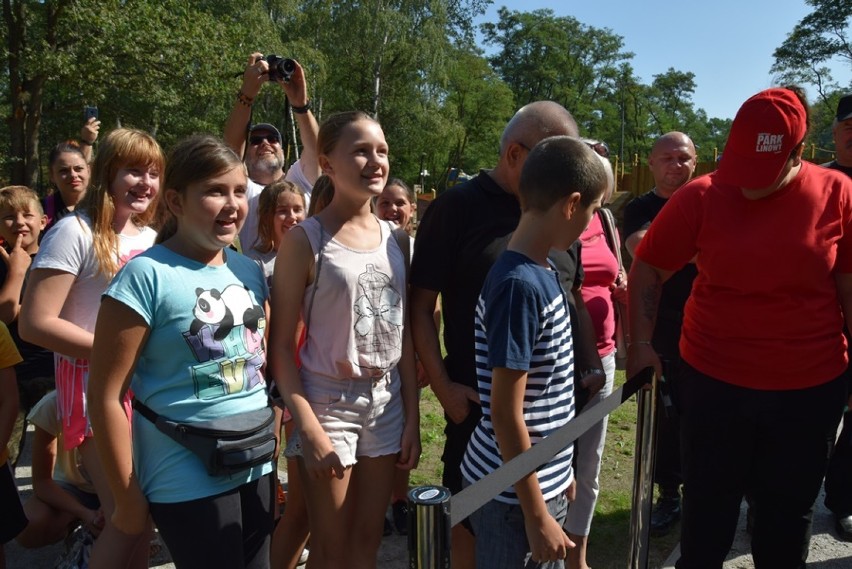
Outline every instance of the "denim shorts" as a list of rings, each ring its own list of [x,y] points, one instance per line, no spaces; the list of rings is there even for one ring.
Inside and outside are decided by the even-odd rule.
[[[337,379],[316,375],[306,377],[303,373],[303,387],[306,398],[331,442],[344,467],[354,465],[359,457],[377,457],[396,454],[401,450],[401,439],[404,421],[404,411],[400,391],[400,378],[396,368],[375,381],[368,379]],[[285,454],[288,458],[302,456],[300,432],[298,428],[288,442]]]
[[[492,499],[469,517],[476,539],[476,567],[497,567],[533,569],[564,569],[565,565],[564,560],[540,563],[532,561],[529,543],[526,534],[523,512],[521,506],[496,501]],[[560,492],[557,496],[546,502],[548,512],[562,525],[567,514],[568,502],[564,492]],[[468,486],[469,482],[465,480],[463,485]]]

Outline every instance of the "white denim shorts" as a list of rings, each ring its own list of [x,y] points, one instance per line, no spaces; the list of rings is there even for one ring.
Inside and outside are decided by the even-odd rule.
[[[396,454],[401,450],[401,439],[404,422],[404,411],[400,390],[400,379],[396,367],[378,380],[362,379],[336,379],[325,376],[302,374],[303,386],[306,397],[319,421],[330,440],[344,467],[354,465],[359,457],[377,457]],[[297,428],[288,441],[285,456],[289,458],[302,456],[301,432]]]

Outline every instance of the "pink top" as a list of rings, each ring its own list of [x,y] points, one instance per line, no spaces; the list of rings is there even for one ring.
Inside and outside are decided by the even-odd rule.
[[[611,290],[618,275],[618,262],[608,245],[599,212],[595,214],[587,228],[580,236],[582,247],[582,265],[585,275],[581,290],[582,296],[594,325],[598,352],[601,357],[608,355],[615,350],[615,314]]]

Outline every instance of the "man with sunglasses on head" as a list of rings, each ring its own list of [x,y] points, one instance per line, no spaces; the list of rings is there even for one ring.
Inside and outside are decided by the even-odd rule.
[[[678,420],[671,402],[671,377],[680,358],[678,346],[683,318],[683,310],[697,272],[695,263],[688,263],[663,285],[659,313],[653,335],[653,346],[663,362],[666,383],[661,386],[664,404],[657,407],[658,430],[654,479],[661,493],[651,515],[650,534],[655,537],[666,536],[681,516],[681,502],[680,489],[682,482],[680,461]],[[690,180],[696,167],[696,150],[690,138],[681,132],[669,132],[657,139],[647,160],[656,186],[627,204],[623,216],[627,250],[632,256],[654,219],[675,192]]]
[[[244,156],[249,178],[247,189],[249,211],[240,234],[240,244],[245,250],[255,242],[258,228],[257,209],[259,196],[264,187],[284,177],[302,188],[306,195],[306,204],[309,200],[312,188],[320,174],[317,156],[318,123],[312,113],[303,67],[298,62],[294,62],[295,68],[288,80],[269,81],[269,64],[259,52],[250,55],[243,75],[243,79],[224,129],[224,141],[239,155]],[[252,107],[261,88],[268,83],[278,83],[286,95],[298,125],[302,148],[300,158],[284,173],[285,162],[280,131],[272,124],[260,123],[247,128],[252,118]]]

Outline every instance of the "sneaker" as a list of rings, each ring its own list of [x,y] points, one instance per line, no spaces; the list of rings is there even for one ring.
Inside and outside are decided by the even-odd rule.
[[[309,556],[309,549],[305,547],[302,552],[297,563],[297,566],[303,566],[307,563]]]
[[[392,505],[392,515],[394,528],[398,534],[403,536],[407,535],[408,523],[408,503],[404,500],[397,500]]]
[[[661,537],[670,533],[672,526],[680,520],[681,511],[680,496],[673,496],[659,498],[651,514],[650,529],[650,535],[654,537]]]

